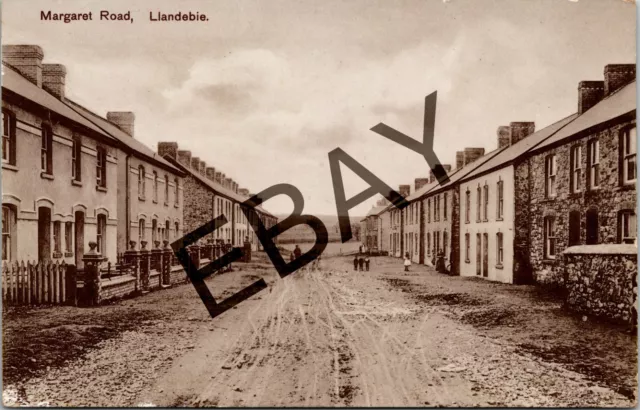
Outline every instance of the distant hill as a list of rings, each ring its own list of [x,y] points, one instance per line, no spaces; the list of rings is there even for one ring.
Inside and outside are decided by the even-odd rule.
[[[277,237],[278,242],[283,244],[288,243],[301,242],[315,242],[315,235],[312,229],[303,224],[299,226],[296,226],[283,233]],[[330,242],[340,241],[340,233],[338,221],[338,217],[335,215],[313,215],[321,220],[327,229]],[[352,226],[352,230],[354,235],[354,239],[359,240],[359,232],[360,222],[363,218],[363,216],[351,216],[350,218]],[[278,219],[282,220],[289,216],[288,214],[274,214]]]

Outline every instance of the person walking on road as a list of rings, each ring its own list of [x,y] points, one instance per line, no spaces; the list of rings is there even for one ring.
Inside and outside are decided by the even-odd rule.
[[[404,271],[408,272],[409,270],[409,266],[411,265],[411,261],[409,257],[409,253],[407,253],[405,254],[404,265]]]
[[[364,259],[361,255],[358,260],[359,268],[360,271],[363,271]]]
[[[358,269],[358,255],[355,255],[354,258],[353,263],[354,267],[354,271],[357,271]]]
[[[366,255],[364,260],[365,266],[365,270],[368,271],[369,271],[370,261],[368,255]]]
[[[295,259],[298,259],[301,255],[301,250],[297,244],[293,252]]]

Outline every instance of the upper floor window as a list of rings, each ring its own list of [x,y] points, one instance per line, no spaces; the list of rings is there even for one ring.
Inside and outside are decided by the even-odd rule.
[[[428,199],[427,202],[427,222],[431,222],[431,199]]]
[[[47,124],[42,124],[41,151],[41,171],[47,174],[52,175],[53,171],[52,156],[52,152],[53,132],[51,126]]]
[[[592,139],[594,140],[589,141],[587,146],[588,164],[588,173],[589,189],[593,189],[598,188],[600,183],[599,166],[599,160],[600,156],[599,147],[599,141],[596,139]]]
[[[636,128],[634,127],[622,132],[622,171],[623,183],[632,183],[636,181],[637,172],[636,167],[636,153],[637,149],[636,132]]]
[[[551,198],[556,196],[556,176],[557,168],[556,157],[553,153],[545,158],[545,194],[547,198]]]
[[[145,170],[143,166],[139,166],[138,171],[138,195],[140,199],[144,199],[145,198],[146,178],[145,174]]]
[[[484,221],[488,221],[488,214],[489,194],[489,186],[485,183],[484,187],[483,188],[484,191],[483,218]]]
[[[178,206],[179,204],[179,182],[178,178],[176,178],[174,179],[175,189],[175,195],[174,202],[175,206]]]
[[[153,171],[153,201],[157,203],[158,201],[158,175],[156,171]]]
[[[582,146],[576,145],[571,148],[570,163],[571,168],[570,173],[571,173],[570,188],[571,192],[575,193],[580,191],[581,177],[582,167],[581,169],[582,159]]]
[[[16,130],[15,115],[11,112],[7,110],[2,110],[2,161],[15,166],[16,160],[15,150],[16,146]]]
[[[96,152],[97,152],[96,171],[96,181],[97,187],[106,188],[107,184],[107,153],[105,148],[98,146]]]
[[[443,212],[443,219],[446,220],[447,220],[448,214],[447,208],[448,208],[447,204],[448,194],[446,193],[444,193],[444,198],[443,203],[444,201]]]
[[[470,218],[471,198],[471,194],[469,189],[467,187],[465,198],[465,222],[468,223],[470,222]]]
[[[435,204],[434,215],[434,219],[435,221],[439,221],[440,219],[440,195],[438,195],[434,198]]]
[[[82,158],[81,154],[82,150],[82,143],[80,138],[77,137],[72,139],[72,163],[71,167],[72,173],[72,180],[80,182],[82,179],[81,170],[82,172]]]
[[[480,222],[481,218],[481,214],[482,194],[482,190],[480,186],[478,184],[477,191],[477,198],[476,221],[479,222]]]
[[[498,220],[502,220],[504,215],[504,183],[501,179],[497,183],[497,212],[496,216]]]
[[[168,175],[165,174],[164,181],[165,185],[164,200],[164,204],[167,205],[168,205],[169,201],[169,179]]]
[[[636,215],[633,210],[624,210],[619,213],[618,224],[618,234],[620,243],[634,244],[636,240],[637,234],[637,228]]]
[[[555,218],[552,216],[548,216],[544,218],[544,255],[545,259],[555,259],[556,255],[556,245],[555,222]]]

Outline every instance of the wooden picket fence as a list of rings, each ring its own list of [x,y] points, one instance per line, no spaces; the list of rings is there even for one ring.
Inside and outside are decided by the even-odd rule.
[[[34,262],[2,262],[2,297],[3,305],[28,305],[51,304],[63,304],[69,302],[71,297],[75,297],[75,266],[60,262],[47,261],[38,263]]]

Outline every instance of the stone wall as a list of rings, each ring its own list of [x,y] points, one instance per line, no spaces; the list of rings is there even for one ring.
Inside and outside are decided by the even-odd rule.
[[[603,318],[620,323],[635,324],[637,320],[637,249],[636,245],[616,244],[588,245],[573,246],[566,249],[563,256],[564,273],[567,294],[566,301],[569,308],[578,312]]]
[[[514,232],[513,253],[514,257],[513,266],[513,284],[525,284],[533,282],[533,278],[530,260],[530,232],[529,228],[531,223],[530,202],[531,196],[530,161],[526,158],[525,160],[514,164]]]
[[[183,232],[185,234],[190,232],[209,222],[215,218],[213,211],[214,195],[213,191],[209,189],[191,175],[187,175],[184,179],[184,186],[183,195],[184,201],[183,212],[183,221],[184,225]],[[231,227],[231,220],[229,217],[229,223],[225,227]],[[203,237],[200,242],[204,241]],[[213,238],[213,234],[209,237]]]
[[[625,186],[620,185],[619,166],[619,143],[620,131],[635,123],[634,119],[622,121],[605,129],[600,130],[582,138],[536,154],[530,158],[531,163],[530,240],[530,260],[535,281],[539,283],[562,285],[564,280],[562,259],[561,255],[563,250],[568,247],[569,235],[569,212],[580,211],[580,245],[586,242],[586,212],[590,209],[598,211],[598,243],[614,243],[618,241],[618,215],[621,210],[636,210],[636,194],[635,185]],[[597,138],[600,142],[600,184],[598,189],[587,191],[587,142]],[[580,182],[580,192],[570,193],[570,148],[577,145],[582,146],[582,174]],[[545,158],[551,154],[555,154],[557,163],[556,184],[556,198],[545,198]],[[544,219],[547,215],[555,218],[556,259],[549,259],[544,257]]]

